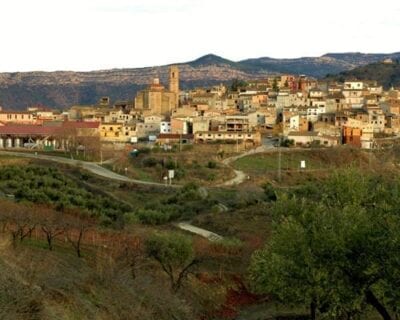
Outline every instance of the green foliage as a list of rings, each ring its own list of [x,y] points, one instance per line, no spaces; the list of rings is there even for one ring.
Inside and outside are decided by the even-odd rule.
[[[159,225],[164,224],[170,221],[172,217],[171,213],[170,212],[158,210],[146,209],[141,209],[136,212],[139,219],[139,221],[145,224],[154,225]]]
[[[281,142],[281,146],[284,147],[289,147],[294,145],[294,140],[292,139],[283,139]]]
[[[233,91],[238,91],[239,89],[247,86],[247,83],[245,81],[237,79],[236,77],[235,79],[233,79],[231,84],[230,86],[230,90]]]
[[[152,157],[147,157],[142,160],[142,163],[144,167],[155,167],[158,163],[159,165],[159,161],[156,158]]]
[[[0,171],[0,189],[9,194],[13,194],[18,201],[27,201],[40,204],[51,204],[58,210],[62,211],[69,208],[78,208],[89,211],[91,215],[99,217],[104,216],[112,223],[123,222],[124,213],[131,211],[130,207],[112,199],[93,193],[81,187],[74,181],[63,175],[61,171],[53,168],[47,168],[39,166],[28,166],[24,167],[14,166],[4,166]]]
[[[277,197],[275,189],[270,183],[267,183],[263,185],[264,192],[266,196],[267,201],[276,201],[277,199]]]
[[[161,266],[164,272],[168,275],[171,285],[171,289],[175,292],[179,290],[190,269],[198,262],[194,257],[194,252],[192,242],[190,238],[178,233],[161,233],[159,234],[154,234],[146,241],[145,246],[147,255],[157,261]]]
[[[192,246],[192,242],[190,238],[179,233],[156,233],[151,236],[145,243],[146,247],[146,251],[147,255],[163,263],[172,267],[178,267],[183,265],[189,260],[193,258],[194,254]]]
[[[178,167],[175,161],[171,159],[169,159],[165,162],[164,167],[169,170],[173,170],[177,168]]]
[[[278,81],[277,78],[274,78],[272,86],[272,90],[276,92],[280,92],[279,91]]]
[[[344,82],[348,79],[368,80],[369,81],[374,80],[383,85],[385,89],[389,89],[392,86],[396,86],[395,87],[400,85],[400,64],[396,61],[392,64],[378,63],[374,63],[359,67],[352,70],[342,72],[336,75],[327,75],[326,78],[330,80],[336,80],[334,81]]]
[[[314,190],[315,194],[300,193],[303,197],[296,196],[296,192],[279,196],[273,207],[274,227],[273,235],[265,248],[257,252],[253,256],[250,272],[254,287],[259,292],[272,293],[282,301],[314,306],[324,316],[338,318],[359,313],[365,310],[368,303],[382,314],[386,311],[398,312],[400,292],[399,279],[400,260],[397,253],[400,252],[400,239],[395,231],[400,229],[399,200],[398,193],[400,186],[399,181],[379,176],[372,176],[353,169],[349,169],[341,172],[335,172],[328,181]]]

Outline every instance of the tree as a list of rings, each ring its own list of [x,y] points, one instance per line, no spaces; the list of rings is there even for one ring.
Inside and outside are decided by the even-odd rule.
[[[53,241],[60,235],[64,232],[64,226],[61,220],[63,220],[63,214],[53,211],[53,210],[41,207],[37,211],[38,214],[43,217],[40,220],[40,226],[42,231],[45,235],[49,250],[52,251],[53,249]]]
[[[235,92],[239,90],[240,88],[248,86],[247,85],[247,83],[245,81],[237,79],[236,77],[235,79],[233,79],[230,87],[231,91]]]
[[[92,227],[92,221],[88,218],[79,217],[80,211],[71,209],[65,212],[66,215],[64,222],[64,233],[68,241],[74,249],[76,253],[78,258],[82,258],[82,241],[83,243],[85,233]]]
[[[309,305],[311,318],[315,320],[318,313],[336,318],[343,317],[351,318],[355,314],[365,311],[367,305],[371,306],[385,319],[392,319],[390,313],[398,314],[400,293],[399,280],[400,260],[397,253],[400,252],[400,241],[395,231],[400,229],[400,217],[397,211],[399,204],[398,195],[399,183],[353,170],[348,170],[342,173],[334,173],[327,183],[320,186],[321,193],[301,199],[291,196],[280,197],[274,207],[274,231],[271,239],[264,249],[257,252],[253,255],[250,271],[250,277],[256,290],[274,294],[282,301]]]
[[[275,92],[279,92],[279,90],[278,79],[276,78],[274,78],[272,85],[272,90]]]
[[[199,263],[199,260],[194,257],[194,252],[191,240],[187,237],[177,233],[164,233],[160,234],[154,234],[146,241],[145,246],[147,255],[157,261],[160,265],[163,271],[168,275],[173,292],[177,292],[181,288],[183,281],[187,276],[193,267]]]
[[[1,214],[1,218],[3,225],[3,230],[7,229],[10,233],[12,237],[12,241],[15,246],[18,238],[21,242],[27,237],[32,235],[33,230],[37,227],[37,221],[36,216],[32,213],[32,208],[22,205],[6,201],[2,205]]]

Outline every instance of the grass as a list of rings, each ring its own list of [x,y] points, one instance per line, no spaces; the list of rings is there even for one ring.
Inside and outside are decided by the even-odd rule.
[[[360,167],[366,170],[370,169],[370,158],[368,153],[362,150],[344,146],[335,148],[302,149],[285,149],[281,154],[281,180],[279,180],[279,155],[277,152],[252,155],[236,160],[233,164],[235,169],[243,171],[250,176],[250,184],[261,185],[267,182],[273,183],[274,185],[283,187],[300,185],[306,182],[317,180],[325,179],[333,170],[350,166]],[[386,165],[390,163],[393,156],[386,152],[384,162]],[[303,159],[306,163],[306,169],[300,169],[300,163]],[[377,164],[377,154],[372,157]]]
[[[133,157],[126,153],[120,153],[113,165],[106,167],[118,172],[122,172],[126,167],[128,170],[128,176],[136,179],[163,183],[163,177],[167,175],[169,169],[175,170],[175,176],[174,183],[183,185],[187,183],[192,182],[202,185],[211,186],[234,177],[231,169],[219,163],[221,159],[221,155],[226,153],[219,149],[219,146],[199,145],[194,145],[189,148],[185,148],[180,152],[174,149],[171,151],[166,151],[161,148],[151,150],[144,148],[143,150],[139,149],[139,156]]]
[[[261,174],[272,171],[277,171],[279,167],[279,153],[265,153],[261,154],[253,155],[236,160],[234,164],[235,169],[241,170],[253,175]],[[300,165],[301,160],[306,162],[306,170],[328,169],[333,165],[325,162],[316,154],[320,151],[290,151],[281,153],[281,170],[301,170]]]

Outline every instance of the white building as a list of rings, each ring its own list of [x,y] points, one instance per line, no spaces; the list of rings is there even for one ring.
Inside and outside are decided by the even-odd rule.
[[[171,133],[171,122],[161,121],[160,124],[160,133],[162,134]]]

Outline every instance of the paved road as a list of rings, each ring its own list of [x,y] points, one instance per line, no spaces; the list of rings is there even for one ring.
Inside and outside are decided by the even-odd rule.
[[[200,228],[194,226],[188,223],[181,223],[177,224],[178,228],[201,236],[208,239],[210,241],[218,241],[223,239],[223,237],[217,234],[207,230]]]
[[[132,183],[144,185],[164,187],[172,187],[176,188],[181,186],[178,185],[166,186],[165,184],[161,183],[152,182],[133,179],[116,173],[103,167],[96,163],[66,158],[61,157],[38,154],[36,155],[32,153],[20,152],[7,151],[1,150],[0,155],[8,155],[28,158],[45,160],[80,167],[92,173],[105,178],[114,180],[119,181]]]
[[[272,146],[273,145],[263,145],[261,146],[243,153],[236,156],[230,157],[223,160],[223,164],[227,166],[231,166],[232,163],[237,160],[244,157],[255,154],[262,153],[269,151],[273,151],[277,149]],[[247,175],[242,171],[238,170],[234,170],[235,176],[235,177],[219,185],[220,186],[233,186],[238,185],[242,183],[247,180]]]

